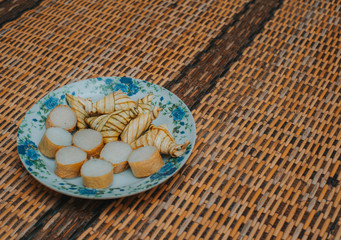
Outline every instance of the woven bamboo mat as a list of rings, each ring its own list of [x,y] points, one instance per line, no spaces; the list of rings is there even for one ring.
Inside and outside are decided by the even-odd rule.
[[[0,156],[0,239],[256,239],[341,239],[340,155],[341,135],[340,6],[337,2],[311,1],[286,1],[280,4],[270,1],[182,1],[174,2],[154,1],[43,1],[39,7],[27,12],[20,18],[5,25],[0,31],[1,117]],[[16,151],[16,133],[25,112],[47,92],[71,82],[97,76],[129,76],[149,81],[167,87],[185,101],[191,109],[197,125],[197,142],[192,155],[183,169],[168,181],[154,189],[131,197],[116,200],[96,201],[77,199],[60,195],[39,184],[24,170]]]

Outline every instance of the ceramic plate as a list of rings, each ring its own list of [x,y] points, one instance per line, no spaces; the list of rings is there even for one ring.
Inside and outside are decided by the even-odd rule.
[[[98,199],[110,199],[128,196],[142,192],[152,188],[160,184],[168,179],[178,171],[185,163],[192,151],[195,142],[196,132],[194,120],[188,108],[177,96],[165,89],[157,85],[141,80],[123,77],[104,77],[100,78],[88,79],[67,85],[49,93],[39,101],[28,111],[19,128],[17,138],[17,144],[18,152],[22,162],[29,173],[44,185],[58,192],[71,196],[83,198]],[[135,178],[130,169],[119,174],[115,174],[113,184],[105,189],[91,189],[83,186],[80,177],[69,179],[61,179],[54,173],[55,165],[55,160],[44,157],[37,148],[38,145],[45,131],[45,120],[52,109],[59,104],[67,104],[65,97],[66,93],[85,98],[90,98],[95,101],[114,91],[120,89],[132,98],[130,99],[136,100],[145,96],[150,93],[154,94],[152,105],[162,107],[159,117],[153,123],[154,125],[167,124],[170,131],[175,138],[178,144],[182,144],[188,139],[190,143],[182,157],[174,158],[163,155],[164,165],[160,171],[146,178]]]

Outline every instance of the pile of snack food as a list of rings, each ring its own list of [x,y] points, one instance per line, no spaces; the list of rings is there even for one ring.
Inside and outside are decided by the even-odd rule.
[[[153,94],[147,95],[141,99],[134,101],[120,90],[108,95],[96,102],[66,93],[66,98],[69,105],[57,105],[49,114],[45,122],[46,130],[39,144],[38,148],[44,156],[56,159],[55,174],[62,178],[72,178],[81,176],[83,185],[90,188],[105,188],[111,185],[114,175],[130,168],[135,177],[146,177],[158,172],[164,163],[161,155],[164,154],[176,157],[183,155],[190,141],[178,145],[165,124],[157,126],[152,124],[162,110],[156,106],[152,108]]]

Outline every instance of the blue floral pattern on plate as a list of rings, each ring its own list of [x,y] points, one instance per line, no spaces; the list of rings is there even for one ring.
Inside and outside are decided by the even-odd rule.
[[[50,110],[51,110],[57,106],[59,101],[58,102],[58,98],[54,97],[51,97],[47,99],[44,103],[45,107]]]
[[[113,91],[117,91],[120,90],[125,93],[129,96],[132,96],[138,93],[140,89],[138,85],[134,83],[133,79],[131,78],[123,77],[119,80],[120,82],[113,86]]]
[[[26,114],[19,128],[17,138],[17,147],[20,158],[27,171],[40,182],[44,185],[58,192],[75,197],[94,199],[109,199],[123,197],[133,195],[145,191],[162,183],[172,176],[185,164],[189,157],[195,144],[196,132],[194,119],[186,105],[175,95],[167,90],[159,86],[152,83],[132,78],[124,77],[100,77],[81,81],[67,85],[49,93],[35,104]],[[82,185],[80,177],[72,179],[62,179],[55,175],[54,171],[55,165],[55,161],[45,157],[41,154],[37,147],[45,131],[45,121],[50,111],[59,104],[67,104],[65,97],[66,93],[87,98],[91,98],[95,101],[113,91],[121,90],[134,100],[141,98],[150,93],[154,94],[152,105],[161,107],[160,116],[152,123],[156,125],[166,124],[178,143],[182,143],[187,139],[191,142],[183,156],[176,158],[172,158],[168,156],[163,156],[164,164],[160,171],[146,178],[135,178],[130,170],[124,172],[119,174],[115,174],[113,184],[105,189],[92,189],[86,188]]]

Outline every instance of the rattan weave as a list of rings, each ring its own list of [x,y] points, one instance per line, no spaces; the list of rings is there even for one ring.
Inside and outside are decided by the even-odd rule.
[[[272,5],[272,1],[156,1],[44,1],[36,8],[26,12],[19,18],[4,25],[0,30],[0,112],[1,116],[0,145],[0,239],[244,239],[341,239],[341,147],[341,59],[341,4],[337,1],[286,1]],[[79,80],[99,76],[130,76],[166,86],[186,102],[192,111],[197,126],[197,140],[193,153],[183,169],[165,183],[151,190],[128,198],[100,201],[71,198],[51,191],[33,179],[23,168],[16,149],[16,132],[26,111],[44,95],[55,88]],[[248,45],[238,48],[238,42],[231,35],[244,30]],[[256,31],[243,28],[252,24],[262,26]],[[259,16],[254,12],[262,13],[270,16]]]

